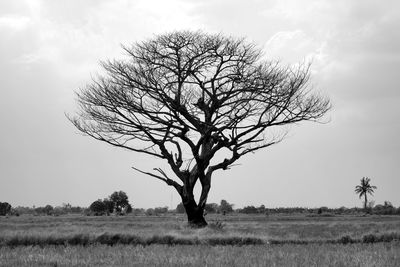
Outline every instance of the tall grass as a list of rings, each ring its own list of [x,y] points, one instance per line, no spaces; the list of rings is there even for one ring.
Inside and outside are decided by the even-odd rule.
[[[50,246],[44,247],[34,246],[10,248],[6,247],[0,248],[0,266],[16,266],[233,266],[358,266],[384,266],[388,267],[397,266],[400,261],[400,243],[380,243],[378,244],[350,244],[346,246],[335,244],[314,244],[302,245],[284,244],[276,246],[267,246],[253,245],[241,247],[233,246],[209,246],[205,245],[187,246],[178,245],[174,246],[162,245],[140,246],[133,246],[117,245],[113,246],[99,245],[92,245],[84,247],[78,246]]]

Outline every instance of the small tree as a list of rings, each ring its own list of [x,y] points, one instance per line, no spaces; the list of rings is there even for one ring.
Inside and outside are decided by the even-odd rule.
[[[374,189],[377,189],[377,187],[370,184],[370,178],[366,177],[363,177],[360,181],[360,185],[358,185],[355,187],[355,191],[358,195],[359,193],[359,198],[362,198],[364,195],[364,210],[367,211],[367,205],[368,201],[367,198],[367,194],[373,195],[374,191]]]
[[[94,213],[94,215],[98,216],[105,215],[103,214],[107,213],[107,207],[105,203],[101,200],[100,199],[95,201],[89,206],[90,211]]]
[[[221,200],[220,206],[219,207],[219,211],[225,215],[227,213],[229,213],[233,211],[233,204],[229,204],[226,200]]]
[[[10,213],[11,211],[12,206],[9,203],[5,202],[0,202],[0,216],[4,216]]]
[[[81,112],[77,117],[69,119],[79,130],[96,139],[118,147],[158,158],[167,162],[173,175],[156,166],[153,173],[133,167],[133,169],[162,181],[176,189],[181,198],[190,224],[199,227],[207,225],[204,216],[204,210],[211,187],[211,178],[216,171],[229,169],[235,162],[244,156],[280,142],[285,135],[286,129],[276,131],[277,128],[303,121],[313,121],[322,117],[330,108],[329,100],[311,92],[308,85],[310,70],[309,65],[300,65],[296,67],[281,67],[277,62],[264,60],[262,51],[255,45],[240,39],[224,36],[220,34],[208,34],[202,32],[180,31],[158,36],[152,39],[123,48],[128,56],[127,60],[114,60],[101,63],[107,73],[97,78],[77,95]],[[197,201],[194,195],[194,188],[198,182],[201,186],[201,192]]]
[[[126,193],[122,191],[115,191],[109,198],[110,201],[114,204],[114,208],[116,212],[120,213],[127,205],[129,205],[128,197]]]

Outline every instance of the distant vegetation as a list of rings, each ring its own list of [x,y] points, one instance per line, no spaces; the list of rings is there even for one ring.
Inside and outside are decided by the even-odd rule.
[[[50,205],[48,205],[41,207],[23,207],[19,206],[14,208],[12,206],[10,212],[6,215],[10,215],[17,216],[25,214],[30,215],[48,215],[57,216],[67,214],[82,214],[84,211],[86,209],[78,206],[72,206],[69,204],[65,204],[65,203],[60,206],[54,207]]]
[[[118,215],[123,215],[129,213],[141,216],[158,216],[168,214],[185,214],[185,209],[182,203],[179,203],[176,208],[171,210],[167,206],[144,209],[142,208],[133,208],[129,202],[127,194],[122,191],[116,191],[107,198],[97,200],[90,204],[88,208],[65,204],[55,207],[48,205],[41,207],[17,207],[13,208],[8,202],[0,202],[0,216],[11,215],[18,216],[22,214],[41,215],[49,215],[56,216],[66,214],[76,214],[100,216],[113,214]],[[388,201],[384,201],[384,203],[375,205],[370,201],[366,208],[357,208],[359,207],[349,208],[343,207],[337,208],[319,207],[315,208],[293,207],[266,208],[265,205],[255,206],[252,205],[234,209],[234,205],[225,200],[221,200],[220,204],[214,203],[208,203],[205,207],[205,215],[210,214],[219,214],[223,215],[236,214],[257,214],[261,215],[288,214],[302,214],[308,216],[325,216],[366,214],[366,212],[375,215],[400,215],[400,207],[396,208]]]
[[[116,191],[108,197],[102,200],[97,200],[92,203],[86,211],[86,215],[94,215],[98,216],[105,215],[109,215],[112,213],[119,215],[124,215],[124,214],[132,212],[132,207],[129,203],[128,197],[126,193],[122,191]]]
[[[46,215],[57,216],[67,214],[76,214],[100,216],[113,214],[118,215],[123,215],[127,213],[131,213],[138,216],[158,216],[166,214],[175,213],[181,214],[185,213],[182,203],[178,204],[176,209],[168,209],[168,207],[158,207],[145,209],[141,208],[132,208],[130,205],[120,211],[115,211],[105,198],[104,200],[95,200],[88,208],[76,206],[74,207],[69,204],[65,204],[55,207],[48,205],[41,207],[10,207],[9,211],[5,211],[4,206],[1,207],[0,216],[11,215],[17,216],[25,214],[40,216]],[[257,214],[261,215],[290,214],[301,214],[311,216],[328,216],[365,214],[365,209],[356,207],[350,208],[343,207],[337,208],[320,207],[316,208],[292,207],[267,208],[263,205],[257,206],[250,205],[242,208],[232,209],[228,211],[216,203],[208,203],[205,208],[206,214],[220,214],[224,215],[233,214]],[[400,207],[396,208],[388,201],[386,201],[382,204],[378,204],[372,207],[367,207],[367,213],[374,215],[400,215]]]

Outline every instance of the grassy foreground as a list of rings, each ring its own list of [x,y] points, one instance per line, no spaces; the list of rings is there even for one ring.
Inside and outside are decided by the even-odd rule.
[[[354,244],[348,245],[328,244],[318,245],[314,244],[306,245],[296,245],[290,244],[271,246],[208,246],[204,245],[192,246],[179,245],[175,246],[160,245],[142,246],[127,246],[123,245],[111,246],[100,245],[90,246],[52,246],[44,247],[34,246],[10,248],[6,247],[0,248],[0,266],[7,266],[388,266],[399,266],[400,258],[400,243],[377,243],[375,244]]]
[[[366,266],[399,266],[400,258],[400,216],[357,216],[309,217],[302,215],[279,216],[249,215],[212,215],[208,217],[209,227],[202,229],[188,228],[183,215],[154,216],[95,217],[79,216],[27,216],[0,218],[0,266],[184,266]]]

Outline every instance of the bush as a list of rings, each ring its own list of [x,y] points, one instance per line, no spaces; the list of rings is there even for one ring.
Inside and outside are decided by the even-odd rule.
[[[98,199],[100,200],[95,201],[90,205],[89,210],[96,216],[100,216],[106,214],[107,214],[107,207],[105,203],[102,200]]]

